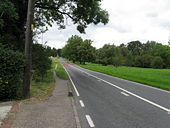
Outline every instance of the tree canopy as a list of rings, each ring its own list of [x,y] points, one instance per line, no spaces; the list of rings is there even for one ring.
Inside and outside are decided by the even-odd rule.
[[[62,56],[66,57],[68,59],[73,61],[74,62],[78,61],[79,62],[84,64],[86,62],[90,62],[94,60],[95,58],[95,48],[91,45],[92,41],[90,40],[84,40],[80,37],[75,35],[68,39],[67,43],[63,49],[62,50]]]
[[[101,0],[37,0],[35,4],[35,22],[36,26],[45,26],[47,25],[52,26],[52,23],[56,23],[59,27],[60,28],[65,28],[66,26],[65,22],[70,19],[75,24],[77,24],[77,30],[82,33],[84,33],[86,28],[88,24],[95,23],[93,24],[104,23],[104,24],[108,23],[108,18],[109,16],[107,11],[100,8],[100,4]]]
[[[170,68],[170,46],[161,44],[154,41],[149,41],[145,43],[141,43],[140,41],[132,41],[128,43],[126,44],[128,45],[122,44],[118,45],[120,46],[116,46],[113,44],[105,44],[102,48],[96,49],[93,47],[85,47],[83,44],[83,40],[78,36],[72,36],[68,41],[64,48],[62,50],[63,56],[74,62],[76,61],[83,62],[92,62],[104,65],[113,65],[117,67],[118,66],[132,66],[146,68]],[[92,59],[86,59],[87,54],[88,55],[92,56]],[[86,51],[92,51],[90,52],[84,52]]]
[[[49,26],[52,26],[52,24],[57,24],[60,29],[62,29],[66,28],[67,22],[72,22],[72,23],[77,25],[77,30],[82,33],[85,33],[85,29],[88,25],[89,24],[93,23],[94,24],[102,23],[104,24],[108,23],[109,17],[108,13],[107,11],[100,8],[100,4],[101,0],[37,0],[35,1],[35,5],[34,24],[36,33],[34,34],[40,34],[38,33],[43,32],[48,29]],[[1,0],[0,3],[0,42],[6,45],[12,49],[17,50],[23,51],[24,47],[25,33],[26,18],[27,14],[27,10],[28,0]]]
[[[2,49],[7,48],[11,50],[20,52],[22,55],[24,52],[24,46],[26,41],[28,45],[27,44],[25,48],[27,52],[25,52],[25,58],[22,60],[26,59],[24,67],[24,78],[26,82],[24,83],[24,87],[28,89],[24,92],[30,89],[27,85],[29,85],[30,77],[30,67],[42,78],[48,69],[50,65],[49,56],[54,56],[58,55],[61,56],[61,50],[52,49],[49,47],[45,47],[41,45],[35,44],[37,35],[49,29],[47,28],[53,24],[57,24],[59,29],[63,29],[66,28],[67,22],[71,22],[77,26],[77,30],[82,33],[85,33],[85,29],[88,25],[92,23],[96,25],[96,24],[101,23],[105,24],[109,21],[109,16],[107,11],[100,8],[100,4],[101,0],[32,0],[34,5],[32,12],[34,12],[33,19],[33,24],[32,21],[28,24],[27,19],[27,13],[28,7],[29,0],[0,0],[0,44],[4,45]],[[79,47],[80,52],[77,54],[81,54],[88,51],[87,49],[92,41],[87,40],[82,43]],[[33,56],[31,57],[32,49],[32,41],[30,37],[24,35],[32,35],[32,30],[29,32],[25,30],[30,30],[30,26],[34,26],[34,30],[33,33],[34,37],[33,52]],[[78,59],[84,63],[84,60],[89,60],[92,56],[80,56],[76,59]],[[31,64],[30,58],[34,58],[33,59],[33,66],[30,66]],[[23,93],[27,95],[30,93]],[[28,32],[30,34],[24,34]],[[29,20],[33,18],[28,18]],[[9,53],[12,54],[12,52]]]

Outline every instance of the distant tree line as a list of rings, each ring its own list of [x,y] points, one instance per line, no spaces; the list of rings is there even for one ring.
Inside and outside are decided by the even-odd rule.
[[[82,40],[81,37],[77,36],[72,36],[72,37],[68,39],[67,43],[63,49],[62,50],[62,56],[74,62],[79,62],[83,64],[85,64],[85,62],[91,62],[106,65],[123,66],[141,67],[144,68],[170,68],[170,46],[161,44],[154,41],[147,41],[146,43],[142,43],[139,41],[132,41],[126,44],[122,44],[118,46],[116,46],[113,44],[106,44],[101,48],[97,49],[95,48],[91,45],[92,41],[90,40]]]

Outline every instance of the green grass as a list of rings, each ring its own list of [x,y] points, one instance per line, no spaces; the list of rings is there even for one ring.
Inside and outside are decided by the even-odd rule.
[[[57,59],[57,64],[56,75],[60,78],[64,80],[68,80],[68,78],[67,74],[64,69],[62,65],[60,64],[58,60]]]
[[[47,71],[47,75],[44,77],[43,81],[38,82],[32,81],[31,84],[31,97],[34,98],[38,99],[42,99],[46,98],[51,95],[53,90],[55,86],[55,82],[53,77],[53,73],[55,66],[57,63],[56,59],[54,58],[53,57],[52,62],[51,69]]]
[[[110,66],[103,66],[98,64],[86,63],[86,65],[78,65],[80,66],[84,68],[85,68],[99,72],[107,74],[113,76],[129,80],[145,84],[159,88],[165,89],[166,90],[170,90],[170,69],[159,69],[143,68],[131,67],[127,67],[121,66],[123,67],[117,67],[117,68],[113,66],[109,65]]]

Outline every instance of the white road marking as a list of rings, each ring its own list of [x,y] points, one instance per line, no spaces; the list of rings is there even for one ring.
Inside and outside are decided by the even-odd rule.
[[[120,93],[124,95],[126,96],[130,96],[129,95],[123,92]]]
[[[88,115],[86,115],[86,118],[90,126],[91,127],[95,127],[95,126],[90,116]]]
[[[69,78],[72,84],[75,91],[77,95],[77,96],[81,96],[80,95],[77,89],[70,76],[68,72],[64,66],[63,67],[68,75]]]
[[[87,74],[88,74],[97,79],[99,79],[104,82],[114,87],[127,93],[131,95],[144,101],[148,103],[161,109],[167,112],[170,112],[170,109],[167,108],[160,105],[149,100],[138,95],[124,89],[118,86],[116,86],[116,85],[109,82],[98,77],[88,73],[84,71],[83,72]],[[77,69],[78,70],[83,71],[79,69],[79,68],[72,66],[72,67]]]
[[[102,80],[98,79],[99,82]]]
[[[81,107],[85,107],[85,106],[82,100],[78,101],[80,102]]]
[[[116,78],[126,81],[131,82],[136,84],[140,84],[141,86],[145,86],[145,87],[154,89],[160,91],[167,93],[170,93],[170,91],[164,90],[160,88],[155,88],[157,87],[150,86],[140,83],[139,83],[132,81],[121,78],[115,77]],[[108,77],[112,77],[112,76],[98,72],[94,72],[97,74],[104,75]],[[86,69],[87,70],[91,72],[92,72],[92,70]]]

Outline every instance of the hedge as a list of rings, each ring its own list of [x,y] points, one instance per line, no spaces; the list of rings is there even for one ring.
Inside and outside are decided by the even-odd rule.
[[[22,82],[23,76],[24,64],[24,57],[22,53],[15,51],[4,48],[5,47],[0,44],[0,101],[5,100],[15,99],[19,97],[21,97],[22,93]]]

